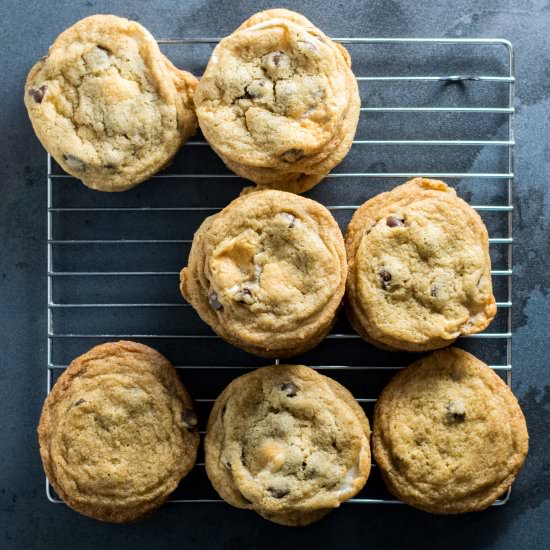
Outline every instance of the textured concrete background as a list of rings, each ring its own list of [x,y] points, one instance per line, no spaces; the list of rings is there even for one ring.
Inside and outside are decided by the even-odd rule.
[[[22,103],[22,88],[26,72],[59,32],[79,18],[97,12],[111,12],[141,21],[155,36],[174,37],[225,35],[253,12],[274,5],[264,1],[167,0],[131,2],[113,1],[20,2],[5,0],[0,1],[2,85],[0,89],[3,131],[0,135],[2,199],[0,203],[0,295],[2,330],[0,337],[0,548],[206,548],[287,547],[317,545],[329,547],[518,548],[548,548],[550,541],[550,440],[550,372],[548,361],[550,302],[549,246],[550,190],[546,180],[550,167],[550,154],[547,128],[550,109],[550,1],[463,0],[410,2],[406,0],[291,2],[285,4],[302,12],[332,36],[379,36],[502,37],[513,41],[517,56],[517,183],[515,191],[514,364],[514,389],[525,409],[531,436],[530,456],[513,492],[511,502],[504,507],[462,517],[436,517],[404,507],[344,507],[308,529],[296,530],[282,529],[251,514],[222,505],[187,507],[167,505],[143,524],[124,526],[101,525],[46,501],[35,433],[45,382],[45,222],[44,153],[33,134]]]

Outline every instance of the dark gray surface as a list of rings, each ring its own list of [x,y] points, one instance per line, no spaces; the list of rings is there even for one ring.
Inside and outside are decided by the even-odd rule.
[[[2,113],[4,130],[1,137],[3,199],[0,208],[1,253],[0,298],[3,324],[0,369],[1,444],[0,449],[0,548],[117,548],[212,547],[233,548],[310,545],[390,547],[477,548],[543,548],[549,545],[550,446],[547,436],[550,420],[550,388],[546,354],[550,309],[550,277],[548,273],[550,194],[546,180],[550,165],[547,128],[550,104],[547,90],[550,84],[550,4],[546,2],[486,2],[483,10],[477,1],[431,2],[385,1],[367,2],[301,2],[287,5],[300,10],[332,36],[420,36],[503,37],[515,43],[518,84],[516,105],[517,175],[515,194],[514,361],[514,389],[524,407],[531,435],[530,456],[506,506],[463,517],[435,517],[404,507],[344,507],[314,526],[295,531],[269,524],[249,512],[239,511],[224,505],[194,506],[167,505],[142,525],[116,526],[99,524],[46,501],[35,433],[45,385],[45,178],[44,153],[33,134],[21,98],[25,73],[61,30],[90,13],[109,12],[137,19],[159,37],[180,37],[225,35],[252,13],[270,5],[264,2],[177,1],[149,2],[1,2],[0,9],[2,24]],[[471,161],[471,167],[478,164],[481,154]]]

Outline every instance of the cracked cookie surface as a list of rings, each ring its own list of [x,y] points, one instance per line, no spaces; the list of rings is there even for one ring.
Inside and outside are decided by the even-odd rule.
[[[284,9],[275,9],[258,13],[242,24],[234,33],[222,40],[213,53],[195,94],[195,103],[202,132],[210,144],[230,169],[261,186],[296,192],[305,191],[320,181],[347,154],[354,136],[359,116],[360,98],[349,55],[343,47],[333,42],[303,16]]]
[[[431,513],[452,514],[481,510],[487,507],[505,492],[512,483],[523,464],[528,450],[528,435],[524,416],[516,399],[507,385],[491,368],[470,354],[458,348],[447,348],[428,355],[399,372],[386,387],[376,403],[373,430],[373,453],[387,486],[394,495],[411,505]]]
[[[31,68],[25,87],[25,103],[34,129],[42,144],[65,170],[91,188],[104,191],[124,191],[148,178],[166,166],[184,142],[195,132],[197,125],[193,107],[193,93],[198,81],[189,73],[178,69],[163,55],[151,34],[138,23],[110,15],[95,15],[81,20],[63,32],[50,47],[48,55]]]
[[[422,351],[443,347],[453,342],[458,336],[479,332],[486,328],[496,314],[496,305],[492,290],[488,235],[484,224],[477,212],[455,194],[454,190],[441,181],[416,178],[389,191],[376,196],[368,201],[356,211],[347,229],[346,244],[349,265],[346,303],[348,316],[354,328],[363,338],[382,348]]]
[[[205,444],[205,461],[207,473],[214,487],[223,499],[236,507],[254,510],[266,519],[285,525],[300,526],[314,522],[359,492],[366,483],[370,470],[369,424],[364,412],[348,390],[335,381],[305,366],[289,365],[276,365],[262,368],[235,379],[216,400],[209,419]]]
[[[196,427],[197,421],[189,395],[179,380],[175,370],[166,358],[151,348],[134,342],[121,341],[97,346],[74,360],[59,378],[45,401],[38,429],[41,456],[48,479],[58,495],[77,512],[99,520],[118,523],[141,519],[163,503],[195,463],[199,437]]]
[[[331,328],[345,289],[346,262],[343,238],[337,223],[327,209],[315,201],[290,193],[274,190],[261,190],[237,198],[219,213],[206,219],[195,234],[187,266],[181,271],[180,288],[182,294],[204,320],[221,336],[234,345],[250,352],[267,357],[281,357],[295,355],[315,346]]]

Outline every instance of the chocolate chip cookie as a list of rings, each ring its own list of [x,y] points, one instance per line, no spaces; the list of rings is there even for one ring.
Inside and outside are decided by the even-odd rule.
[[[45,402],[38,429],[41,457],[48,478],[58,495],[72,508],[82,514],[99,520],[118,523],[141,519],[163,503],[195,463],[198,444],[197,420],[189,395],[179,380],[175,370],[166,358],[151,348],[134,342],[121,341],[97,346],[74,360],[59,378]]]
[[[444,347],[462,335],[477,333],[485,329],[496,314],[496,305],[492,290],[491,269],[487,229],[476,211],[456,195],[454,190],[441,181],[419,178],[415,179],[370,199],[356,211],[347,229],[346,244],[349,268],[347,286],[347,313],[352,326],[363,338],[379,347],[392,350],[423,351]]]
[[[318,520],[346,500],[357,494],[366,483],[370,470],[369,423],[364,411],[345,388],[335,381],[305,366],[289,365],[275,365],[259,369],[235,379],[220,395],[214,405],[209,419],[205,441],[205,461],[207,473],[214,487],[224,500],[236,507],[254,510],[263,517],[279,524],[294,526],[306,525]]]
[[[229,168],[239,175],[261,186],[296,192],[305,191],[321,181],[346,155],[352,143],[359,117],[360,99],[348,52],[341,46],[332,41],[303,16],[285,9],[274,9],[258,13],[246,21],[232,34],[221,41],[214,51],[196,92],[195,101],[199,123],[204,136]]]
[[[319,203],[294,194],[276,190],[262,190],[240,196],[217,214],[206,219],[195,234],[187,266],[180,273],[180,289],[182,294],[204,320],[223,338],[235,346],[264,357],[284,357],[299,354],[317,345],[331,328],[345,291],[346,261],[343,237],[336,222],[328,210]]]
[[[524,416],[516,399],[508,387],[494,371],[470,354],[457,348],[446,348],[424,357],[398,373],[384,390],[376,404],[373,432],[373,448],[374,456],[389,490],[408,504],[432,513],[451,514],[482,510],[490,505],[509,488],[523,464],[528,450],[528,435]]]
[[[25,103],[34,129],[40,141],[65,171],[79,179],[87,186],[102,191],[124,191],[147,179],[166,166],[181,146],[195,131],[197,127],[192,98],[198,81],[191,74],[176,68],[161,52],[155,40],[147,30],[136,22],[110,15],[94,15],[78,22],[61,34],[49,49],[49,53],[30,70],[25,87]]]

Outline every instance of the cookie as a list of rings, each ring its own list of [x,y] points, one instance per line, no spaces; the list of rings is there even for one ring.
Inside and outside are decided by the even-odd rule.
[[[111,15],[95,15],[81,20],[58,36],[46,56],[31,69],[25,85],[25,104],[35,132],[42,144],[66,172],[81,180],[86,186],[103,191],[124,191],[145,180],[167,166],[180,147],[195,131],[197,126],[193,103],[193,96],[197,81],[193,75],[178,69],[163,55],[151,34],[138,23]]]
[[[440,348],[450,344],[459,336],[476,333],[485,329],[496,314],[496,305],[492,290],[491,267],[487,229],[476,211],[456,195],[454,190],[441,181],[416,178],[385,193],[380,194],[369,200],[356,211],[347,229],[346,242],[349,269],[348,274],[346,307],[349,320],[354,328],[363,338],[379,347],[391,350],[424,351]]]
[[[152,348],[133,342],[121,341],[97,346],[74,360],[59,378],[45,401],[38,430],[41,457],[48,479],[58,495],[75,511],[98,520],[116,523],[135,521],[147,515],[163,503],[194,465],[199,441],[197,422],[191,399],[168,360]]]
[[[348,51],[332,41],[303,16],[285,9],[274,9],[258,13],[246,21],[233,33],[220,42],[213,53],[195,94],[195,102],[199,124],[205,137],[227,166],[237,174],[261,186],[299,193],[311,188],[325,177],[344,157],[350,149],[357,126],[360,108],[360,98]]]
[[[216,400],[209,419],[205,441],[205,462],[207,474],[215,489],[225,501],[239,508],[254,510],[263,517],[279,524],[294,526],[306,525],[319,519],[361,490],[367,481],[371,465],[369,439],[370,431],[367,416],[348,390],[335,381],[305,366],[289,365],[274,365],[256,370],[233,380]]]
[[[302,353],[318,344],[332,327],[345,290],[346,261],[343,237],[336,222],[328,210],[319,203],[294,194],[276,190],[261,190],[239,197],[218,213],[206,219],[195,234],[187,266],[180,273],[180,288],[182,295],[195,309],[203,320],[220,336],[235,346],[264,357],[285,357]]]
[[[373,453],[388,488],[396,496],[414,507],[437,514],[454,514],[481,510],[489,506],[509,488],[523,464],[528,450],[528,435],[524,416],[516,399],[508,387],[496,373],[480,360],[459,348],[446,348],[426,356],[399,372],[383,391],[376,404],[373,431]]]

